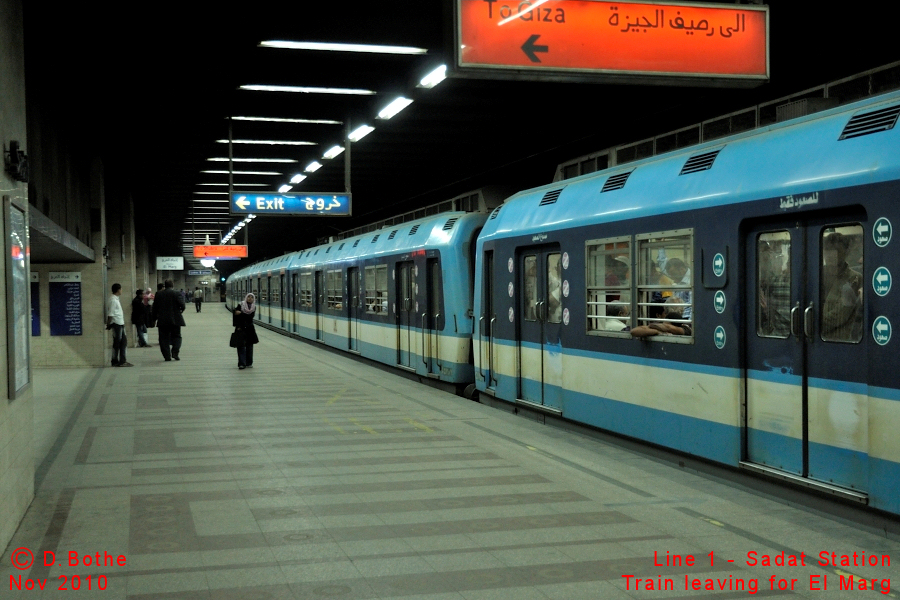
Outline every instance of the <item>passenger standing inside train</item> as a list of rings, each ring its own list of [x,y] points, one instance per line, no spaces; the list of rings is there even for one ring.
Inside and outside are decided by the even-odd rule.
[[[835,231],[825,237],[823,243],[822,310],[822,339],[830,341],[857,342],[861,339],[863,315],[862,308],[862,276],[850,267],[846,260],[850,248],[851,238]]]
[[[185,309],[185,303],[182,296],[173,289],[174,283],[170,279],[165,281],[164,289],[156,294],[152,310],[152,315],[158,326],[160,349],[165,361],[180,360],[179,354],[182,344],[181,327],[185,325],[182,314]]]
[[[111,363],[113,367],[129,367],[134,366],[126,361],[126,355],[127,337],[125,333],[125,323],[123,310],[119,298],[121,294],[121,286],[118,282],[111,285],[111,294],[107,301],[106,309],[107,319],[106,329],[113,332],[112,356]]]
[[[760,242],[758,266],[759,272],[759,305],[758,326],[760,335],[787,338],[790,334],[790,283],[789,274],[785,272],[782,266],[780,257],[776,256],[774,249],[766,242]]]
[[[138,289],[135,296],[132,301],[131,306],[131,323],[135,326],[138,347],[149,347],[147,339],[147,315],[146,306],[144,303],[144,290]]]
[[[259,342],[253,322],[256,308],[255,297],[252,293],[248,293],[245,297],[244,301],[234,310],[233,321],[235,332],[239,337],[236,348],[238,357],[238,369],[252,368],[253,362],[253,345]]]

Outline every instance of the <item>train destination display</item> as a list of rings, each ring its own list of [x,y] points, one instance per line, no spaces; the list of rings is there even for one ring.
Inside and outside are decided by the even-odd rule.
[[[688,78],[694,84],[705,82],[716,85],[755,86],[769,79],[768,6],[668,3],[643,3],[571,0],[511,2],[499,0],[456,0],[456,67],[463,74],[477,75],[484,70],[502,78],[504,71],[515,72],[515,77],[539,79],[568,76],[589,79],[652,80],[656,83],[676,83]]]

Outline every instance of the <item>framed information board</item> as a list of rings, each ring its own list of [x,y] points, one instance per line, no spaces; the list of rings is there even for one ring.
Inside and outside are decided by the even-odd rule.
[[[26,207],[18,206],[16,202],[8,196],[3,196],[3,212],[6,249],[6,267],[7,283],[6,288],[7,334],[8,397],[12,400],[19,396],[30,384],[30,354],[31,306],[29,302],[30,274],[29,256],[30,250],[28,232]]]
[[[49,277],[50,331],[50,336],[82,336],[82,313],[81,272],[50,272]]]

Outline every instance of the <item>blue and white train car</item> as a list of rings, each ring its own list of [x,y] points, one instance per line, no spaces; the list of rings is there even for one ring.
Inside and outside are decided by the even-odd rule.
[[[241,300],[247,291],[257,291],[259,300],[258,320],[272,327],[389,365],[454,384],[470,384],[474,379],[471,355],[474,242],[487,216],[482,213],[448,212],[290,254],[248,267],[231,275],[227,283],[233,303]]]
[[[477,389],[483,394],[707,459],[792,480],[896,514],[900,513],[900,378],[898,371],[900,286],[891,286],[893,276],[900,276],[900,241],[892,235],[900,216],[900,93],[892,93],[775,125],[518,193],[491,214],[477,242],[476,262],[474,362]],[[677,333],[637,339],[629,331],[639,326],[674,327]]]

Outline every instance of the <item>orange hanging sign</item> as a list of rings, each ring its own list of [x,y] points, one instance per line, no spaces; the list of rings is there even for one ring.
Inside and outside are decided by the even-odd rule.
[[[769,78],[768,34],[768,6],[596,1],[592,0],[525,0],[520,2],[497,0],[457,0],[457,68],[463,72],[484,69],[517,71],[517,76],[541,78],[541,74],[595,75],[648,77],[656,80],[670,78],[745,80],[744,85],[760,84]]]
[[[225,259],[230,258],[246,258],[248,255],[248,247],[245,245],[206,245],[202,246],[194,246],[193,254],[195,258]]]

